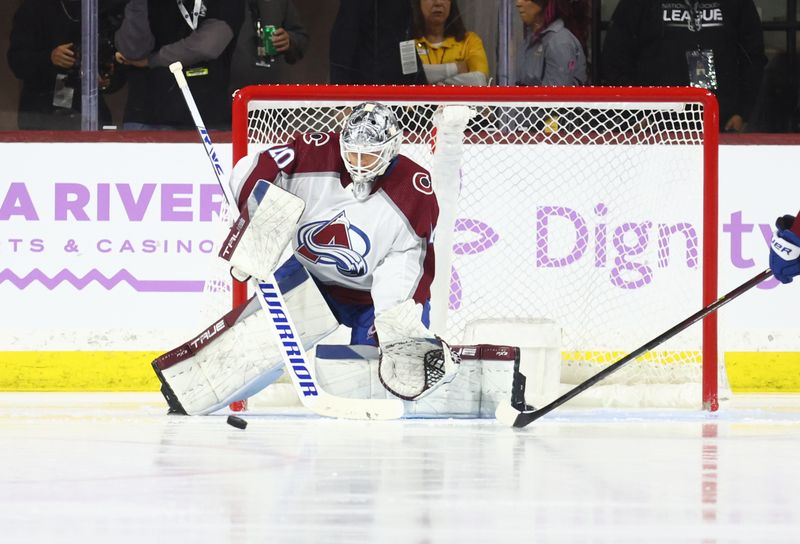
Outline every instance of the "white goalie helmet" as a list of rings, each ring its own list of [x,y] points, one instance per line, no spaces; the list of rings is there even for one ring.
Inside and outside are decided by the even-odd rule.
[[[353,193],[357,199],[364,200],[370,195],[375,178],[383,174],[398,154],[402,138],[397,118],[389,107],[375,102],[367,102],[357,105],[348,117],[340,134],[340,152],[345,165],[353,181]]]

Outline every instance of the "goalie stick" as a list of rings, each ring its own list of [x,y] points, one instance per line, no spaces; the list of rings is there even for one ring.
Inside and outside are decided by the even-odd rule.
[[[524,427],[565,403],[618,370],[623,366],[646,352],[651,350],[690,326],[770,277],[772,273],[770,269],[766,269],[718,299],[687,318],[583,382],[540,409],[522,410],[510,404],[503,403],[499,405],[495,414],[498,421],[509,426],[520,428]],[[525,376],[518,371],[518,367],[515,367],[513,390],[515,394],[525,390]]]
[[[404,410],[402,401],[395,399],[354,399],[334,396],[325,392],[319,384],[313,364],[308,358],[294,323],[288,312],[284,298],[278,287],[274,277],[263,279],[252,278],[250,282],[251,288],[259,294],[258,299],[278,345],[288,374],[303,405],[319,415],[331,417],[354,419],[396,419],[402,417]],[[169,66],[181,90],[214,171],[215,176],[229,207],[235,207],[235,198],[229,185],[222,180],[224,172],[183,73],[181,62],[176,62]],[[282,327],[289,326],[289,336],[285,330],[279,332],[273,319],[286,317]]]

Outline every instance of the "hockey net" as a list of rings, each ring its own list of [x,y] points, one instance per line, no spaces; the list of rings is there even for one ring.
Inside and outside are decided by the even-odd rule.
[[[234,159],[290,139],[299,133],[338,131],[351,106],[369,99],[392,106],[402,126],[405,140],[400,151],[430,170],[442,213],[436,233],[437,276],[432,295],[433,328],[451,343],[461,342],[469,322],[490,318],[516,322],[545,319],[560,327],[561,383],[577,384],[716,299],[717,112],[712,95],[696,89],[576,88],[499,88],[268,86],[245,88],[234,97]],[[718,385],[716,318],[712,315],[604,380],[600,404],[717,407]]]

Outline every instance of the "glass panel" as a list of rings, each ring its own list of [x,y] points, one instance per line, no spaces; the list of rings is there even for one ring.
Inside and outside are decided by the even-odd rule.
[[[601,0],[601,15],[602,21],[609,21],[619,1],[620,0]]]
[[[781,21],[786,21],[787,4],[786,0],[755,0],[756,7],[759,12],[762,21],[768,22]]]
[[[19,81],[15,76],[7,62],[0,62],[0,81],[6,82],[0,88],[0,130],[17,130],[17,113],[19,89]],[[16,1],[0,2],[0,54],[3,60],[7,58],[12,20],[18,6]]]
[[[81,123],[80,100],[79,49],[81,41],[81,0],[61,0],[42,3],[29,0],[7,2],[2,5],[2,19],[5,23],[3,44],[9,63],[8,81],[16,81],[17,85],[9,86],[10,93],[3,92],[3,126],[12,129],[55,130],[79,130]]]
[[[764,31],[765,53],[770,59],[776,56],[785,54],[786,50],[787,31],[780,30],[780,31]]]
[[[796,62],[786,54],[786,41],[787,33],[783,31],[770,31],[764,33],[765,49],[768,59],[764,72],[761,89],[753,111],[750,117],[748,130],[752,132],[787,132],[794,131],[797,96],[796,76],[791,76],[796,69]]]
[[[0,63],[0,78],[9,83],[0,89],[0,130],[80,130],[82,126],[82,106],[84,92],[97,93],[97,82],[93,80],[87,92],[83,88],[83,75],[87,71],[83,59],[84,44],[97,44],[101,92],[97,98],[100,126],[116,124],[107,104],[107,97],[124,86],[124,74],[115,73],[113,42],[113,35],[121,20],[126,0],[83,0],[57,0],[39,2],[28,0],[16,0],[0,3],[0,53],[9,63]],[[89,32],[90,25],[83,25],[84,9],[94,10],[85,13],[97,13],[97,27],[100,33],[88,41],[83,32]]]
[[[501,0],[459,0],[458,5],[463,18],[466,29],[476,33],[482,40],[489,64],[489,73],[493,80],[497,80],[497,66],[498,20],[500,9],[503,3]],[[516,14],[512,7],[513,15],[516,19]]]
[[[98,4],[97,9],[97,77],[99,110],[98,111],[98,129],[105,129],[122,128],[122,112],[127,94],[127,76],[126,69],[115,60],[116,49],[114,43],[115,32],[120,28],[124,15],[124,8],[129,0],[96,0]],[[85,2],[94,0],[84,0]]]

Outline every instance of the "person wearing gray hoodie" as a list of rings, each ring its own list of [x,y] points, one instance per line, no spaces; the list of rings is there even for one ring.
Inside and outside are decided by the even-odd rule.
[[[520,85],[543,86],[573,86],[587,83],[587,65],[584,47],[576,34],[583,35],[579,18],[585,13],[580,8],[583,4],[580,0],[563,5],[559,0],[516,0],[516,6],[525,28],[525,39],[517,55],[515,84]]]

